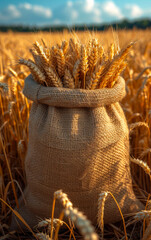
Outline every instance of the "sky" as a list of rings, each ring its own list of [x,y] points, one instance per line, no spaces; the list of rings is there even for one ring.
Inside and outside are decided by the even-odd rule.
[[[41,26],[48,25],[61,25],[63,24],[68,26],[76,24],[94,24],[109,23],[122,20],[123,19],[128,19],[130,20],[149,17],[151,19],[151,0],[126,0],[128,1],[120,0],[42,0],[20,0],[0,0],[0,25],[7,24],[12,24],[37,25]]]

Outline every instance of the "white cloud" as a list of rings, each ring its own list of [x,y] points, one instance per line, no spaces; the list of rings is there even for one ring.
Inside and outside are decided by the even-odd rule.
[[[91,12],[93,9],[95,4],[94,0],[85,0],[84,4],[85,8],[86,13],[87,12]]]
[[[33,25],[37,24],[38,25],[65,24],[69,25],[76,24],[89,24],[109,22],[113,22],[119,20],[123,18],[131,18],[131,19],[145,15],[150,16],[150,9],[146,10],[142,10],[138,5],[134,4],[128,4],[123,7],[124,8],[120,8],[115,4],[114,0],[73,0],[62,1],[62,5],[59,5],[52,11],[49,7],[45,7],[41,5],[33,4],[24,1],[17,5],[10,4],[4,9],[0,9],[0,23],[9,24],[23,24],[27,25],[28,24]]]
[[[0,11],[0,22],[6,24],[23,24],[28,25],[26,24],[32,25],[36,25],[34,24],[42,25],[44,22],[48,24],[52,23],[50,21],[52,18],[52,12],[50,8],[48,8],[38,5],[31,4],[27,2],[25,3],[23,3],[16,5],[9,4],[7,7],[1,10]]]
[[[55,19],[53,22],[54,25],[60,25],[62,23],[59,19]]]
[[[103,4],[103,8],[104,12],[111,16],[116,16],[118,20],[119,19],[120,19],[124,17],[119,7],[115,5],[116,4],[112,1],[108,1]]]
[[[68,1],[67,4],[68,7],[72,7],[73,5],[74,4],[70,1]]]
[[[16,18],[20,17],[20,13],[17,9],[15,5],[8,5],[7,9],[9,13],[10,13],[12,17]]]
[[[134,4],[127,4],[125,7],[126,10],[128,10],[131,18],[137,18],[143,15],[143,11],[142,10],[138,5]]]
[[[32,5],[28,3],[22,3],[24,4],[20,4],[19,7],[20,9],[29,11],[34,13],[38,15],[40,15],[46,18],[50,18],[52,16],[52,12],[51,9],[43,7],[44,6],[36,5]]]
[[[77,19],[78,15],[78,12],[76,10],[72,10],[72,20]]]
[[[50,18],[52,15],[52,13],[50,9],[42,7],[43,6],[33,5],[32,9],[33,11],[34,12],[41,15],[47,17],[45,18]]]
[[[54,18],[54,21],[60,19],[62,24],[69,24],[67,25],[77,24],[101,22],[101,12],[98,7],[96,2],[93,0],[84,0],[72,1],[70,0],[60,7],[58,7],[54,10],[53,14]]]
[[[21,15],[20,11],[19,11],[15,5],[10,4],[10,5],[7,6],[7,8],[0,12],[0,20],[5,20],[18,19]]]
[[[28,3],[22,3],[24,4],[20,4],[19,7],[22,8],[23,8],[27,10],[31,10],[32,9],[32,5]]]

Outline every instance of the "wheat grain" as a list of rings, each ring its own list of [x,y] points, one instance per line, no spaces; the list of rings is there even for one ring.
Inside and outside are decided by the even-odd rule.
[[[104,52],[104,50],[103,46],[99,45],[98,48],[98,63],[101,64],[102,64]]]
[[[54,197],[59,200],[65,209],[65,215],[71,219],[76,225],[77,226],[84,237],[85,240],[89,239],[92,240],[97,240],[98,238],[97,233],[96,235],[95,230],[94,228],[91,224],[89,220],[87,220],[86,216],[83,215],[83,213],[78,211],[78,209],[73,208],[73,206],[70,200],[68,199],[67,194],[63,193],[62,190],[59,190],[54,193]]]
[[[141,160],[134,158],[129,158],[132,160],[130,161],[138,165],[143,168],[143,169],[146,173],[147,174],[151,177],[151,170],[149,166],[146,164],[148,163],[146,163]]]
[[[19,63],[27,66],[30,70],[34,79],[34,80],[43,85],[45,83],[47,85],[46,79],[44,74],[42,73],[38,67],[33,61],[29,59],[30,60],[20,59],[19,58]]]
[[[62,81],[61,80],[54,71],[51,67],[46,67],[46,70],[48,78],[47,83],[48,81],[48,86],[53,87],[63,87]]]
[[[108,192],[104,192],[100,194],[99,193],[98,206],[98,217],[97,215],[98,220],[98,224],[101,229],[102,233],[102,238],[103,240],[104,230],[104,211],[105,201],[108,195]]]
[[[115,49],[114,44],[113,42],[110,46],[108,54],[109,56],[109,60],[112,61],[114,57],[114,47]]]
[[[83,75],[81,80],[81,84],[82,88],[86,89],[85,88],[85,84],[86,86],[85,80],[86,74],[88,70],[88,58],[86,49],[84,45],[81,45],[81,56],[80,65],[80,69]]]
[[[77,60],[73,68],[73,75],[75,82],[75,88],[78,88],[80,73],[80,60]]]
[[[88,57],[89,67],[89,71],[92,72],[93,72],[98,60],[98,48],[95,46],[91,48],[91,52],[89,58]]]
[[[37,40],[33,45],[39,55],[44,66],[45,69],[45,65],[48,66],[49,62],[49,60],[46,55],[42,47],[38,42]]]
[[[65,39],[62,43],[61,48],[63,50],[64,56],[66,54],[68,47],[68,43]]]
[[[134,130],[135,129],[139,127],[145,127],[149,132],[149,127],[147,123],[143,122],[136,122],[138,123],[133,123],[129,125],[130,132],[131,134]]]
[[[43,62],[42,62],[40,57],[36,51],[35,49],[31,49],[28,51],[30,51],[34,59],[35,63],[39,68],[44,75],[46,75],[46,72],[44,68]]]
[[[51,219],[47,219],[40,221],[37,226],[38,228],[42,228],[45,227],[49,229],[50,232],[51,230]],[[53,225],[55,228],[58,224],[58,223],[62,226],[63,225],[63,221],[59,220],[61,219],[54,218],[53,221]]]
[[[39,240],[50,240],[49,235],[47,235],[43,233],[37,233],[36,236]]]
[[[103,77],[103,78],[99,87],[102,88],[103,88],[107,85],[108,81],[112,76],[115,72],[118,65],[119,65],[124,61],[133,45],[133,43],[130,44],[117,56],[113,59],[106,72],[104,76]]]
[[[133,216],[134,220],[141,221],[142,220],[151,218],[151,211],[147,210],[143,210],[143,211],[136,213],[134,217]]]
[[[108,82],[105,86],[105,87],[112,88],[117,80],[118,77],[121,73],[126,67],[127,64],[124,62],[122,63],[121,63],[119,67],[116,68],[118,69],[116,69],[114,74],[113,75],[108,81]]]
[[[63,86],[67,88],[74,89],[75,88],[74,81],[73,76],[72,78],[71,72],[67,69],[65,69],[65,72],[63,80]]]
[[[91,79],[90,77],[88,84],[86,84],[86,89],[90,89],[93,90],[97,88],[98,82],[101,74],[104,68],[104,66],[99,65],[99,66],[93,74]]]
[[[59,49],[58,48],[56,57],[57,61],[57,68],[59,76],[61,79],[64,75],[65,67],[65,57],[62,49]]]

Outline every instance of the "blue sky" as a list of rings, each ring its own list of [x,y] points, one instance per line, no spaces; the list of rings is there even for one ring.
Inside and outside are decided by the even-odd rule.
[[[146,17],[151,17],[151,0],[126,0],[128,1],[120,0],[42,0],[24,0],[21,1],[17,0],[0,0],[0,24],[14,24],[37,25],[43,25],[64,24],[68,26],[74,24],[79,24],[102,23],[115,21],[119,21],[126,18],[131,20]]]

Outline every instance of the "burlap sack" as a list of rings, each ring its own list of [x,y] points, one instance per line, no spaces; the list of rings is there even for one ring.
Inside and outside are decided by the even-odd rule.
[[[97,223],[98,201],[99,194],[103,191],[110,191],[114,195],[122,210],[123,214],[137,211],[141,208],[141,204],[136,198],[133,192],[130,170],[129,155],[129,133],[125,117],[119,102],[125,95],[125,82],[120,76],[115,86],[111,89],[105,89],[89,90],[45,87],[40,85],[34,81],[30,75],[26,80],[23,92],[26,97],[33,101],[29,122],[29,139],[28,150],[25,163],[27,182],[27,187],[24,193],[26,201],[26,205],[21,198],[19,212],[32,228],[41,218],[51,217],[53,194],[56,190],[62,189],[69,197],[75,207],[84,212],[91,221],[95,224]],[[105,206],[105,223],[110,223],[115,222],[121,219],[119,211],[112,198],[108,197]],[[55,210],[55,217],[59,217],[62,207],[57,202]],[[12,225],[14,225],[14,219]]]

